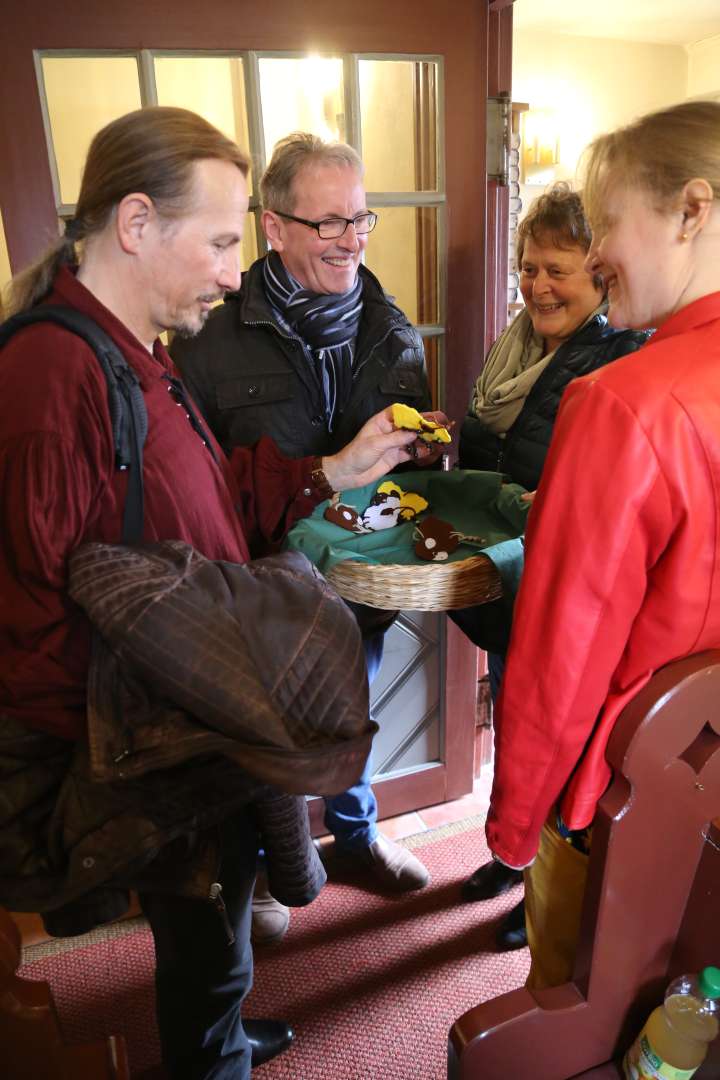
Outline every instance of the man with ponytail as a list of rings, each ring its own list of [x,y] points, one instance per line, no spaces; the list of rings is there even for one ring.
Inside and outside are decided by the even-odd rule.
[[[331,455],[288,460],[269,438],[227,459],[210,434],[186,420],[193,407],[177,409],[178,379],[158,334],[165,330],[192,335],[201,329],[214,302],[240,285],[238,250],[248,205],[248,158],[237,146],[201,118],[185,110],[156,107],[122,116],[98,133],[90,146],[75,215],[59,241],[14,280],[8,315],[48,303],[73,309],[92,319],[111,338],[140,382],[149,425],[144,450],[144,541],[181,540],[209,559],[240,563],[269,549],[297,519],[308,514],[330,491],[369,483],[409,458],[410,433],[395,431],[387,414],[371,417],[351,444]],[[116,470],[106,381],[92,349],[81,337],[51,322],[40,322],[16,332],[3,349],[0,367],[0,493],[3,527],[0,545],[0,784],[4,796],[0,816],[0,880],[25,879],[27,865],[14,866],[9,838],[19,820],[28,837],[36,835],[54,803],[76,746],[82,755],[91,624],[68,596],[68,558],[85,541],[119,542],[127,491],[127,473]],[[251,984],[250,903],[257,861],[257,834],[249,811],[243,810],[220,828],[223,897],[208,901],[154,891],[140,896],[155,939],[157,1008],[164,1062],[171,1076],[188,1080],[244,1080],[252,1067],[284,1048],[292,1036],[283,1023],[242,1024],[239,1007]],[[33,778],[35,802],[12,802],[20,774]],[[180,873],[192,844],[179,851],[175,844],[166,864]]]

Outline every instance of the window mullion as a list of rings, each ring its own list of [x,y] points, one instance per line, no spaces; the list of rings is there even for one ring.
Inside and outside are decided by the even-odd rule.
[[[250,206],[254,211],[256,240],[258,253],[261,257],[267,250],[267,242],[261,226],[259,209],[261,202],[259,183],[266,164],[263,116],[260,87],[259,61],[257,52],[249,51],[244,54],[243,68],[245,81],[245,93],[249,140],[250,144],[249,149],[254,169],[253,190]]]
[[[427,206],[435,206],[439,207],[445,204],[446,200],[445,194],[440,192],[424,192],[412,191],[400,192],[396,191],[386,192],[376,190],[367,192],[368,201],[373,202],[379,206],[391,207],[414,206],[418,207]]]
[[[158,105],[158,100],[155,73],[154,54],[151,50],[141,49],[138,58],[138,64],[141,102],[143,108]]]
[[[345,141],[356,149],[362,158],[362,145],[360,115],[360,102],[359,69],[357,54],[343,54],[343,80],[345,123]]]
[[[36,49],[33,56],[39,93],[49,166],[55,201],[56,210],[61,216],[68,217],[73,215],[74,206],[61,204],[61,189],[58,165],[54,147],[47,94],[42,63],[42,54]]]
[[[257,52],[250,51],[245,54],[244,70],[248,127],[250,145],[249,149],[256,172],[254,185],[257,193],[259,180],[265,168],[266,162],[263,116],[260,86],[259,61]]]
[[[446,321],[447,277],[447,208],[445,204],[437,208],[437,243],[438,265],[438,316],[440,323],[444,325]]]
[[[445,97],[444,62],[442,57],[437,57],[437,82],[436,91],[437,109],[436,138],[438,151],[437,170],[437,185],[439,191],[445,192],[446,188],[445,134]]]

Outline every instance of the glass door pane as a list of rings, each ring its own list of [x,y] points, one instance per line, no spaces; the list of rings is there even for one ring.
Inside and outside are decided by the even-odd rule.
[[[234,141],[245,151],[249,153],[249,140],[244,78],[242,57],[221,57],[155,56],[154,63],[158,105],[172,105],[196,112]]]
[[[341,59],[316,57],[294,58],[264,57],[259,60],[260,85],[266,160],[270,160],[272,149],[277,141],[294,131],[307,131],[329,141],[345,141],[345,125],[343,79],[343,63]]]
[[[409,60],[361,60],[359,66],[362,153],[366,169],[365,183],[368,190],[393,192],[434,191],[438,189],[437,102],[437,64],[431,61]]]
[[[437,207],[383,207],[372,206],[378,213],[378,223],[369,240],[365,255],[365,262],[411,321],[416,324],[434,324],[439,322],[437,235]]]
[[[57,167],[59,204],[77,203],[83,166],[92,137],[109,122],[141,106],[138,67],[136,57],[106,56],[84,57],[43,57],[41,61],[54,155]]]

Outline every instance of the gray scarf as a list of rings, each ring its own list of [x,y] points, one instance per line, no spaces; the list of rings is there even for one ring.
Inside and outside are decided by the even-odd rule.
[[[318,294],[304,288],[287,270],[277,252],[271,251],[263,263],[264,288],[270,302],[282,319],[303,341],[312,358],[312,368],[322,392],[327,429],[332,433],[335,414],[344,408],[350,396],[355,345],[363,307],[362,284],[357,274],[352,288],[344,294]]]
[[[535,332],[527,309],[523,309],[494,343],[474,387],[471,410],[491,432],[502,437],[509,431],[521,411],[525,401],[535,383],[554,357],[557,350],[544,354],[545,340]],[[598,314],[607,312],[607,301],[603,301],[573,333],[576,333]]]

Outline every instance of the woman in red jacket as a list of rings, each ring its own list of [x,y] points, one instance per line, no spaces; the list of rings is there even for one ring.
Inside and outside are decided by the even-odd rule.
[[[526,916],[532,963],[528,986],[559,985],[572,975],[587,860],[588,828],[611,775],[604,753],[612,727],[622,710],[662,665],[720,644],[720,294],[720,103],[688,102],[651,115],[597,140],[590,146],[584,197],[594,236],[586,268],[603,276],[608,292],[611,325],[659,329],[641,349],[573,383],[565,393],[526,534],[526,565],[517,604],[497,723],[497,765],[486,831],[493,856],[507,866],[526,869]]]

